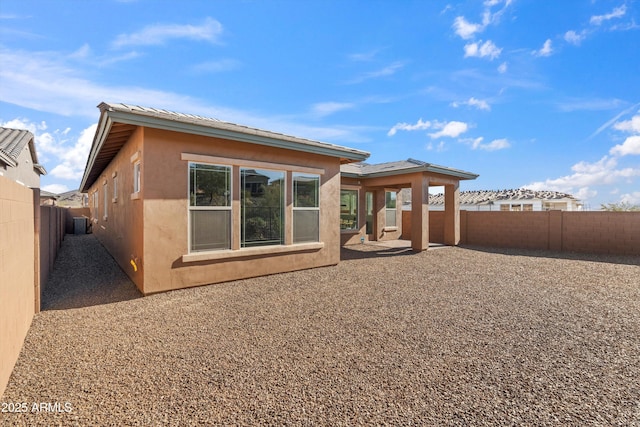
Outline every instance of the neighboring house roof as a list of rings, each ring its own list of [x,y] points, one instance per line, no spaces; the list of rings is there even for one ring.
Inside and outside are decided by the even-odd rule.
[[[410,158],[406,160],[375,164],[359,163],[342,165],[341,170],[342,176],[357,178],[375,177],[379,177],[403,174],[417,172],[429,172],[447,175],[456,177],[462,180],[468,180],[475,179],[480,175],[460,170],[428,163],[418,160]]]
[[[27,144],[32,158],[34,168],[39,174],[44,175],[46,174],[46,170],[38,162],[37,154],[35,149],[34,136],[30,131],[26,130],[15,129],[0,127],[0,161],[12,167],[17,167],[18,163],[18,158]]]
[[[368,152],[332,144],[249,127],[200,116],[180,113],[165,110],[122,104],[102,103],[97,107],[102,111],[83,177],[80,190],[87,191],[135,130],[139,126],[207,136],[317,154],[340,158],[342,163],[361,161],[369,157]]]
[[[44,198],[57,200],[59,196],[57,194],[53,193],[43,190],[41,190],[40,193],[40,197],[41,199]]]
[[[564,200],[568,199],[578,201],[575,197],[570,194],[552,191],[537,191],[526,189],[513,189],[509,190],[489,190],[465,191],[460,193],[460,204],[475,205],[483,205],[498,201],[507,200],[521,200],[523,201],[536,199],[548,201],[559,200]],[[435,205],[443,205],[445,198],[443,193],[438,194],[429,195],[429,203]]]

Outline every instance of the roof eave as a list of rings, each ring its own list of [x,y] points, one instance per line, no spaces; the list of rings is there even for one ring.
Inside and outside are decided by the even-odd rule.
[[[80,192],[85,193],[87,192],[94,181],[88,182],[91,170],[92,170],[97,156],[104,143],[106,136],[113,123],[104,111],[101,114],[92,145],[87,161],[79,189]]]

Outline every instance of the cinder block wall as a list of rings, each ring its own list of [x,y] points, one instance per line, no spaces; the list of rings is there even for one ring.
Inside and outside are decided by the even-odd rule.
[[[640,255],[640,212],[578,212],[556,211],[516,212],[463,211],[460,216],[461,243],[478,246],[535,249],[603,254]],[[444,211],[430,211],[429,216],[429,242],[440,243],[444,242]],[[403,211],[403,239],[411,239],[411,218],[410,211]]]
[[[0,175],[0,342],[0,396],[2,395],[18,357],[35,312],[36,279],[34,208],[34,191]]]

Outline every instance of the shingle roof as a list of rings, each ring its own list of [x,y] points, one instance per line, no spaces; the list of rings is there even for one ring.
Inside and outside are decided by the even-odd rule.
[[[80,189],[84,192],[93,183],[133,132],[137,126],[142,126],[215,137],[238,141],[318,154],[340,158],[343,163],[363,160],[370,156],[368,152],[337,145],[231,123],[212,118],[160,109],[123,104],[101,103],[99,106],[101,113],[98,129],[95,136]],[[111,128],[117,128],[114,136],[110,136]]]
[[[341,165],[341,171],[344,176],[365,177],[384,176],[423,171],[455,176],[461,179],[475,179],[479,175],[464,171],[437,165],[410,158],[405,160],[374,164],[362,163]]]
[[[482,205],[490,202],[504,200],[530,200],[534,199],[549,200],[570,199],[577,200],[574,196],[570,194],[552,191],[536,191],[528,189],[512,189],[510,190],[489,190],[467,191],[460,192],[460,204],[475,205]],[[444,194],[438,194],[429,195],[429,203],[435,205],[440,205],[444,204]]]
[[[46,174],[46,172],[42,166],[38,164],[38,160],[34,142],[34,136],[29,130],[16,129],[0,127],[0,160],[13,167],[16,167],[18,163],[18,158],[20,154],[28,144],[33,163],[33,167],[37,169],[40,174]]]

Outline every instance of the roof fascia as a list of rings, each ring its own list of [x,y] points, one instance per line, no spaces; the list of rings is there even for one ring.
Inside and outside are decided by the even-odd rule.
[[[113,122],[115,122],[139,126],[143,126],[160,129],[179,132],[226,139],[263,145],[272,147],[305,152],[322,155],[347,159],[353,161],[362,161],[369,157],[368,153],[324,146],[310,145],[298,142],[284,140],[263,135],[245,133],[233,130],[223,129],[192,123],[168,120],[163,118],[149,116],[129,113],[116,110],[110,110],[106,112]]]
[[[0,160],[12,167],[16,167],[17,166],[17,162],[10,156],[6,155],[4,152],[0,151]]]
[[[80,192],[86,192],[89,186],[93,184],[93,182],[89,183],[87,182],[90,172],[93,168],[97,155],[101,149],[112,126],[113,122],[106,114],[102,113],[93,143],[90,151],[82,180],[80,186]]]
[[[437,173],[442,175],[451,176],[464,180],[469,180],[476,179],[479,175],[449,168],[436,166],[436,165],[425,164],[419,166],[394,170],[360,174],[352,173],[341,173],[342,176],[353,178],[371,178],[391,176],[421,172],[426,172]]]

